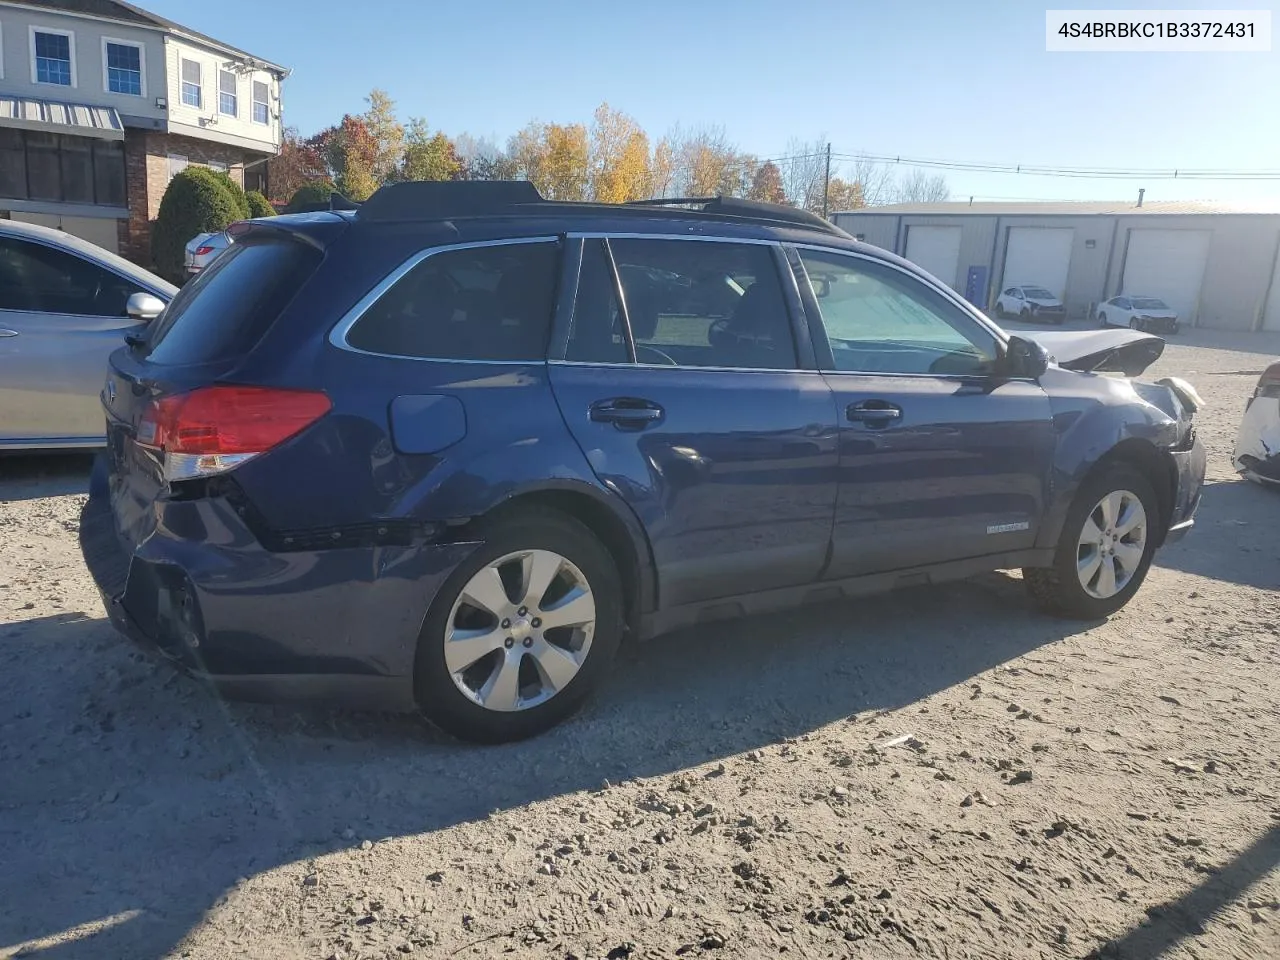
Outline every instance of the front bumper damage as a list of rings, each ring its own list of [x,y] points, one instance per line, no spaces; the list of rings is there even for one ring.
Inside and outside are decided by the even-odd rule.
[[[1250,397],[1240,426],[1233,458],[1233,463],[1238,472],[1246,478],[1266,485],[1280,485],[1280,397],[1264,396]]]

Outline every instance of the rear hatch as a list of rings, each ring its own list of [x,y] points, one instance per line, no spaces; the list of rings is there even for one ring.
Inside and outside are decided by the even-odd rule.
[[[323,260],[321,246],[277,228],[246,231],[228,251],[182,289],[141,340],[113,352],[102,399],[106,414],[110,496],[118,531],[132,548],[147,537],[156,524],[154,503],[178,481],[210,475],[254,452],[243,445],[262,438],[262,425],[273,422],[276,432],[289,424],[288,395],[282,407],[276,392],[233,384],[235,370]],[[307,409],[319,408],[314,397]]]

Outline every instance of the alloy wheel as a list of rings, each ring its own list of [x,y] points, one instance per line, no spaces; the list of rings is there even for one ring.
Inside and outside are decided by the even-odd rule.
[[[1144,555],[1148,533],[1147,516],[1142,502],[1137,495],[1127,490],[1115,490],[1104,496],[1086,518],[1078,540],[1077,557],[1077,574],[1081,585],[1088,596],[1104,600],[1114,597],[1127,586],[1139,569]]]
[[[469,579],[451,608],[444,639],[445,663],[458,691],[484,709],[502,712],[524,711],[545,702],[567,687],[580,671],[589,653],[596,624],[596,606],[591,587],[581,570],[566,558],[552,551],[536,549],[510,553],[489,563]]]

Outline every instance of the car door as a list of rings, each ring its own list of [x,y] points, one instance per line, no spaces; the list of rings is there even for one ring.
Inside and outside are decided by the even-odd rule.
[[[1043,515],[1054,441],[1049,400],[1036,382],[994,376],[1001,343],[993,330],[951,296],[895,264],[849,252],[800,247],[793,251],[809,282],[801,285],[819,364],[833,390],[841,419],[840,476],[830,578],[869,574],[1026,549],[1033,546]]]
[[[0,235],[0,442],[67,440],[93,441],[104,437],[104,417],[99,400],[109,354],[122,344],[125,334],[142,326],[126,315],[128,296],[143,289],[121,276],[72,253],[25,238]]]
[[[1003,312],[1012,314],[1017,312],[1020,306],[1017,302],[1018,296],[1018,289],[1010,287],[1006,289],[1001,296],[1000,307]]]
[[[550,379],[564,418],[600,480],[629,503],[652,544],[662,607],[811,582],[819,576],[829,545],[836,497],[837,425],[832,394],[820,372],[800,367],[795,336],[802,328],[796,283],[776,244],[646,237],[586,237],[582,240],[572,315],[559,356],[550,363]]]

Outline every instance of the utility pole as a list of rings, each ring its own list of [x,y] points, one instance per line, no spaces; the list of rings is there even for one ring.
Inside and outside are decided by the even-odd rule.
[[[831,158],[831,145],[829,141],[826,147],[825,171],[824,178],[823,218],[827,220],[828,214],[829,189]]]

